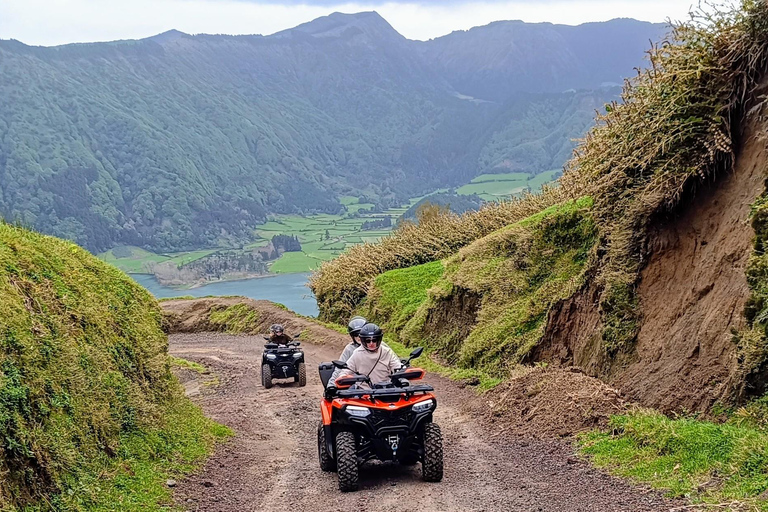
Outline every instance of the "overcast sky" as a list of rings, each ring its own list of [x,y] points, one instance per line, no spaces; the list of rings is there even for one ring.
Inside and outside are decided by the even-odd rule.
[[[519,19],[529,22],[550,22],[574,25],[590,21],[602,21],[618,17],[630,17],[647,21],[662,22],[669,18],[676,20],[685,19],[692,4],[691,0],[494,0],[477,1],[455,0],[443,1],[425,0],[365,1],[346,3],[328,0],[287,1],[270,3],[263,0],[0,0],[0,39],[17,39],[27,44],[44,45],[141,38],[176,28],[187,33],[270,34],[336,11],[349,13],[376,10],[397,30],[407,38],[424,40],[447,34],[454,30],[466,29],[499,20]]]

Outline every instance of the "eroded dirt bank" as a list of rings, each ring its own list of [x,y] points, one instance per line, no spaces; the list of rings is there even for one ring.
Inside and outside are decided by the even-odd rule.
[[[575,456],[568,441],[517,436],[514,422],[505,423],[503,414],[491,423],[483,413],[484,405],[472,389],[430,374],[428,382],[435,386],[439,404],[435,419],[444,431],[446,459],[445,477],[442,483],[430,484],[421,481],[419,464],[412,468],[386,464],[366,464],[361,473],[361,491],[345,494],[338,492],[336,474],[320,472],[317,460],[315,431],[319,416],[320,383],[315,369],[318,362],[336,357],[345,337],[266,303],[256,303],[266,321],[285,323],[290,331],[308,329],[322,344],[304,343],[309,372],[307,387],[299,388],[292,383],[278,384],[268,391],[261,386],[259,376],[262,341],[259,337],[204,333],[175,334],[170,337],[171,354],[204,364],[213,374],[196,377],[203,382],[188,381],[187,387],[209,416],[235,429],[235,439],[217,449],[200,474],[180,483],[176,491],[176,502],[191,511],[374,510],[477,511],[669,511],[681,506],[653,492],[635,487],[597,471]],[[501,401],[509,390],[492,397]],[[216,387],[204,383],[219,380]]]
[[[611,360],[603,350],[597,288],[592,284],[551,310],[545,334],[531,359],[562,365],[576,365],[616,387],[633,400],[665,412],[685,410],[708,411],[717,401],[730,402],[741,385],[736,366],[736,346],[733,342],[733,332],[744,326],[744,307],[750,293],[744,272],[751,254],[754,232],[749,223],[750,207],[763,191],[768,150],[765,137],[766,121],[755,118],[746,131],[732,170],[720,176],[716,182],[702,185],[674,213],[659,219],[649,234],[647,254],[638,290],[642,315],[637,341],[628,351]]]

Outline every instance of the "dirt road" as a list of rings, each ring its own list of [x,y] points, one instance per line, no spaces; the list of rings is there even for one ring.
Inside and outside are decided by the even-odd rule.
[[[563,441],[546,441],[515,438],[490,429],[466,405],[476,397],[473,391],[431,374],[426,380],[434,386],[440,403],[434,419],[442,426],[445,446],[445,477],[441,483],[423,483],[419,464],[412,468],[371,462],[362,467],[359,492],[339,493],[335,473],[323,473],[319,468],[316,449],[316,426],[319,419],[320,381],[315,368],[318,362],[336,358],[345,337],[313,325],[312,330],[322,335],[322,346],[304,342],[308,370],[308,385],[302,389],[284,380],[268,391],[261,386],[259,375],[263,341],[258,337],[207,333],[171,335],[170,350],[173,355],[202,363],[213,372],[201,380],[218,379],[218,385],[211,386],[194,379],[186,382],[187,390],[210,417],[235,429],[236,437],[220,447],[199,474],[179,483],[175,493],[176,502],[192,511],[330,511],[369,510],[470,511],[668,511],[680,506],[651,491],[640,489],[597,471],[574,455],[571,445]]]

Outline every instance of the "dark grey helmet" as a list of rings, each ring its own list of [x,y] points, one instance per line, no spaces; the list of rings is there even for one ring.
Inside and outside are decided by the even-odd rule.
[[[371,323],[366,323],[361,329],[359,335],[363,347],[370,352],[374,352],[379,349],[383,339],[383,333],[381,329],[378,325]],[[366,345],[371,342],[375,342],[375,348],[371,349]]]
[[[365,318],[358,316],[351,319],[348,325],[348,332],[352,338],[355,343],[356,341],[355,337],[358,336],[361,329],[367,322]]]

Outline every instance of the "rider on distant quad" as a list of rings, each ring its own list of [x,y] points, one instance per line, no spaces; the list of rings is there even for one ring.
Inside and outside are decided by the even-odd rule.
[[[340,376],[350,375],[356,373],[368,376],[371,382],[375,383],[386,381],[391,373],[403,366],[402,360],[388,346],[382,345],[383,331],[375,324],[367,323],[360,330],[359,335],[361,346],[354,351],[346,363],[348,369],[342,370]]]
[[[292,341],[291,337],[284,333],[284,327],[280,324],[273,324],[270,328],[270,342],[282,345],[287,345],[291,341]]]

